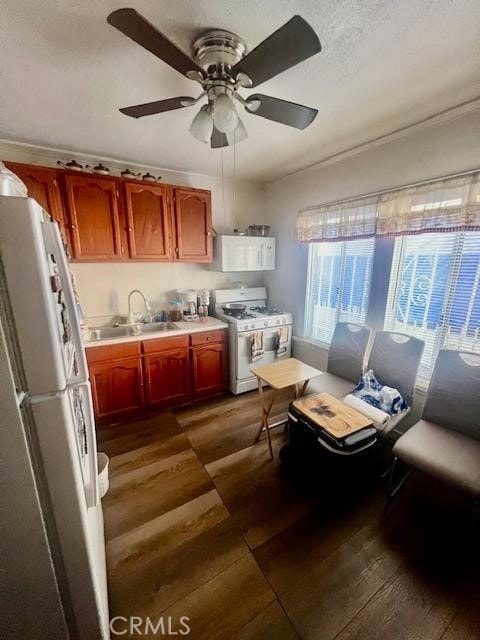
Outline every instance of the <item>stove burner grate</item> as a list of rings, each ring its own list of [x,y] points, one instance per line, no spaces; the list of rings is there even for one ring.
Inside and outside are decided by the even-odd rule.
[[[226,314],[237,319],[249,319],[254,318],[257,316],[255,314],[233,309],[230,310],[224,312],[226,313]]]
[[[250,311],[255,311],[262,314],[271,316],[272,315],[279,315],[285,313],[277,308],[268,306],[257,306],[255,307],[250,307]]]

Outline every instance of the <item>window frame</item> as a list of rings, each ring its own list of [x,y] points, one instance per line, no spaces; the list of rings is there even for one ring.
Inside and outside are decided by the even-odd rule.
[[[327,244],[341,244],[340,262],[339,285],[337,295],[338,302],[336,307],[329,307],[335,310],[335,319],[334,326],[338,323],[342,314],[342,300],[345,289],[344,285],[347,257],[347,243],[361,241],[365,242],[369,240],[372,242],[372,246],[370,274],[366,298],[365,315],[364,323],[367,322],[371,300],[372,290],[373,271],[377,246],[375,237],[369,238],[361,238],[349,240],[341,240]],[[312,290],[314,250],[317,244],[322,243],[309,243],[308,248],[307,275],[306,282],[304,311],[303,338],[323,348],[329,349],[330,342],[326,342],[317,338],[313,337],[313,315],[314,299],[310,294]]]
[[[444,319],[450,317],[453,307],[458,284],[458,279],[467,235],[469,231],[459,231],[447,232],[439,231],[437,235],[453,234],[452,243],[452,260],[447,277],[440,315],[440,321],[435,329],[436,333],[435,337],[431,343],[433,355],[433,360],[429,376],[423,376],[419,373],[415,386],[424,391],[428,388],[432,370],[440,349],[445,348],[453,348],[448,346],[448,322]],[[401,332],[414,337],[424,338],[404,329],[398,328],[392,328],[392,322],[396,315],[396,308],[398,304],[398,293],[401,283],[402,265],[405,265],[405,256],[408,249],[408,238],[433,235],[429,233],[414,235],[405,235],[396,237],[389,274],[389,282],[385,304],[385,311],[383,323],[384,330]]]

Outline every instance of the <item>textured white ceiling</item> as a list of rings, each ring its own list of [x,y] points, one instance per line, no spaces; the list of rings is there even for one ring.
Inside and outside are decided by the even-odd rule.
[[[290,173],[347,148],[409,124],[480,95],[480,3],[476,0],[136,0],[132,3],[115,0],[4,0],[0,16],[0,137],[188,171],[219,173],[220,153],[191,138],[187,130],[196,108],[185,109],[136,121],[119,114],[118,107],[181,95],[197,95],[198,87],[108,25],[105,20],[109,12],[122,6],[133,6],[188,53],[194,36],[211,27],[229,29],[244,37],[251,48],[298,12],[316,29],[324,49],[319,55],[263,84],[257,91],[319,108],[316,122],[302,132],[244,113],[249,139],[237,146],[237,176],[264,181]],[[225,151],[226,162],[232,167],[232,149]]]

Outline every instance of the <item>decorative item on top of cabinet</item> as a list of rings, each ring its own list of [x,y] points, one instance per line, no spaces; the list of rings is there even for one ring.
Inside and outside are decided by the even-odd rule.
[[[154,185],[150,184],[125,182],[123,186],[126,207],[128,240],[130,257],[135,260],[164,261],[173,261],[173,256],[171,237],[171,220],[168,203],[168,188],[163,185]]]
[[[212,228],[211,195],[209,191],[190,188],[177,188],[173,189],[176,241],[175,260],[189,262],[211,262],[213,257],[212,244]]]
[[[56,169],[24,164],[20,163],[6,162],[6,166],[18,176],[23,181],[27,188],[28,196],[36,200],[59,224],[65,241],[68,242],[62,199],[58,182]]]
[[[125,250],[122,241],[120,220],[118,206],[118,192],[116,179],[89,175],[70,175],[66,174],[64,180],[71,229],[73,256],[75,260],[96,261],[111,261],[123,259]]]

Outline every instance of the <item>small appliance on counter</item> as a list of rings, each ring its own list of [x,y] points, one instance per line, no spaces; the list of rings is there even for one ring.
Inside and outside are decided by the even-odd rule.
[[[200,319],[205,318],[209,315],[210,293],[209,289],[202,289],[198,291],[197,297],[198,303],[197,309]]]
[[[171,322],[175,322],[183,320],[182,308],[182,304],[181,300],[170,300],[168,303],[169,307],[168,312],[168,318]]]
[[[182,310],[183,320],[187,321],[191,321],[198,320],[199,318],[197,310],[197,291],[192,289],[178,289],[177,292],[181,299],[183,308]]]

